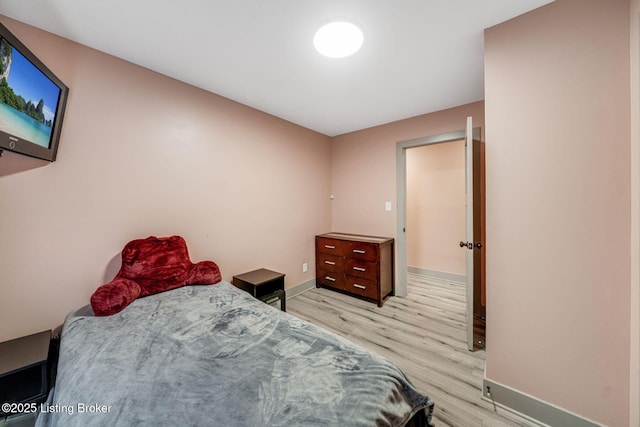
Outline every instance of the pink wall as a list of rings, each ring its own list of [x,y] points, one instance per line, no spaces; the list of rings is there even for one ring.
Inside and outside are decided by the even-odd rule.
[[[461,140],[447,143],[427,145],[406,150],[407,200],[407,262],[409,266],[464,276],[466,272],[465,261],[465,253],[457,243],[465,238],[465,141]]]
[[[488,378],[608,426],[629,425],[630,285],[630,173],[629,0],[560,0],[485,31],[487,239],[487,315],[488,322],[486,374]]]
[[[286,273],[287,288],[314,278],[314,234],[330,231],[330,138],[303,128],[7,18],[0,19],[71,88],[57,161],[50,164],[7,152],[0,160],[0,199],[2,214],[0,225],[0,301],[0,341],[60,325],[69,309],[86,304],[94,288],[111,279],[119,267],[119,252],[128,240],[145,236],[180,234],[187,240],[192,260],[212,259],[220,265],[224,278],[262,266]],[[302,274],[302,262],[309,262],[309,272]]]
[[[632,282],[630,303],[631,309],[631,319],[630,338],[631,342],[630,365],[630,418],[629,427],[640,426],[640,0],[632,0],[630,14],[631,35],[630,39],[631,79],[631,193],[632,200],[631,215],[631,276]]]
[[[391,123],[335,137],[332,146],[332,193],[336,196],[332,203],[332,229],[338,231],[395,237],[397,216],[396,215],[396,143],[402,141],[465,129],[466,116],[473,116],[475,125],[484,127],[484,102],[478,102],[458,107]],[[393,209],[389,212],[385,210],[385,201],[391,201]]]

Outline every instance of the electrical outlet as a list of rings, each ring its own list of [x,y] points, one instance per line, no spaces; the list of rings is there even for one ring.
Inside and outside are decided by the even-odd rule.
[[[306,262],[302,264],[302,272],[305,273],[308,271],[308,262],[307,264]]]
[[[392,209],[392,205],[390,201],[386,201],[388,202],[385,202],[385,210],[387,211],[391,211]]]

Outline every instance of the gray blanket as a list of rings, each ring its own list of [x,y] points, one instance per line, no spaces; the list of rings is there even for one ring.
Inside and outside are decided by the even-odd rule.
[[[264,304],[225,282],[211,286],[190,286],[138,299],[120,313],[109,317],[69,316],[63,328],[56,385],[37,421],[37,426],[160,426],[402,426],[418,411],[426,411],[429,419],[433,404],[430,399],[416,390],[397,367],[387,360],[332,333]]]

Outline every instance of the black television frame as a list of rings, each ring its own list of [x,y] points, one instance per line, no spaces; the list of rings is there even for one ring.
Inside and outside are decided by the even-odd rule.
[[[8,133],[0,128],[0,155],[2,150],[8,150],[17,153],[52,162],[56,160],[57,153],[68,94],[68,87],[46,66],[14,35],[3,25],[0,22],[0,38],[6,39],[8,43],[28,60],[54,84],[60,89],[60,94],[53,122],[51,137],[48,147],[44,147],[34,142],[16,136]]]

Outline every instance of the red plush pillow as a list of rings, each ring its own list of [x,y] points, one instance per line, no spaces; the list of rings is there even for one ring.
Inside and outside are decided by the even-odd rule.
[[[205,261],[195,264],[190,261],[187,249],[186,243],[182,237],[178,236],[159,238],[152,236],[145,239],[139,239],[131,241],[125,246],[122,252],[122,266],[115,278],[110,282],[99,287],[93,294],[91,298],[91,305],[95,314],[99,316],[112,315],[122,310],[135,299],[140,296],[145,296],[187,285],[200,284],[214,284],[221,281],[221,274],[217,265],[211,261]]]

